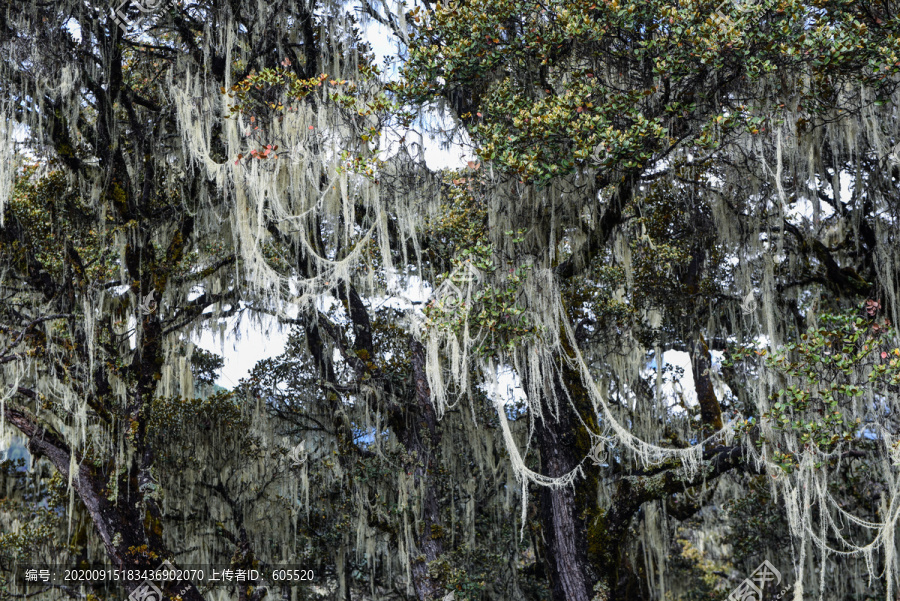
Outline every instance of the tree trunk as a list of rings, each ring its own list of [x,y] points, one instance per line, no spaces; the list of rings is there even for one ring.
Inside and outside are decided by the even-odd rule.
[[[594,597],[593,589],[598,577],[589,557],[588,521],[596,511],[596,467],[585,466],[586,477],[567,487],[542,487],[540,516],[546,552],[553,601],[591,601]],[[547,398],[542,399],[543,418],[535,420],[535,432],[541,456],[542,474],[552,477],[562,476],[575,468],[590,449],[590,438],[581,422],[589,424],[596,423],[592,412],[582,405],[589,403],[580,382],[580,376],[568,368],[563,368],[561,373],[555,377],[554,388],[556,403]],[[581,421],[576,412],[576,406],[581,414]]]
[[[443,596],[443,588],[438,581],[430,576],[428,564],[440,558],[443,553],[442,529],[436,482],[433,478],[435,454],[439,441],[439,433],[437,429],[437,417],[431,402],[431,396],[425,372],[425,354],[421,344],[412,339],[410,344],[413,379],[415,390],[415,404],[406,417],[406,427],[398,430],[398,434],[409,455],[413,474],[417,486],[422,487],[424,491],[422,513],[423,531],[415,533],[416,556],[411,558],[411,572],[418,601],[432,601]]]
[[[121,476],[118,482],[119,494],[113,502],[104,493],[106,480],[90,463],[76,459],[77,470],[72,475],[73,488],[89,514],[115,568],[141,570],[156,569],[171,555],[162,543],[161,529],[155,503],[147,499],[137,490],[135,469]],[[34,455],[45,457],[51,461],[64,479],[68,479],[71,465],[71,451],[59,435],[39,425],[27,413],[14,409],[8,403],[4,408],[5,418],[28,438],[28,451]],[[185,601],[202,601],[203,597],[191,582],[171,582],[164,592],[167,598],[173,598],[177,594]],[[129,594],[143,582],[125,580],[123,584]],[[136,548],[146,549],[141,553],[131,552]],[[27,389],[19,392],[27,395]]]

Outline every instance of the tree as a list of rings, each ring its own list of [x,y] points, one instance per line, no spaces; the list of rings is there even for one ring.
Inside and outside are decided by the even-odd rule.
[[[193,3],[164,6],[128,35],[103,3],[6,4],[0,18],[4,118],[6,179],[0,201],[4,213],[0,361],[4,370],[3,420],[27,439],[30,453],[50,460],[90,519],[110,562],[117,568],[156,568],[163,560],[190,561],[183,549],[203,548],[193,561],[254,562],[254,544],[277,557],[289,539],[289,531],[252,532],[261,514],[276,500],[271,490],[279,478],[257,469],[255,490],[231,491],[225,475],[213,478],[193,464],[183,475],[170,463],[182,460],[166,446],[184,440],[221,446],[221,429],[197,427],[212,420],[225,424],[252,423],[251,416],[228,395],[215,397],[210,407],[193,407],[190,332],[242,310],[237,299],[258,300],[260,288],[238,289],[263,251],[245,233],[246,197],[216,183],[207,170],[231,165],[229,154],[238,125],[225,119],[223,86],[284,61],[306,80],[355,56],[358,45],[339,8],[278,4],[260,13],[254,3]],[[161,484],[195,485],[198,476],[209,497],[224,505],[230,522],[207,542],[177,540],[179,535],[202,539],[214,512],[199,516],[174,501],[175,490],[161,491]],[[203,598],[194,583],[172,583],[183,599]],[[205,98],[222,103],[195,123]],[[242,439],[238,453],[253,455],[252,440]],[[239,595],[260,597],[263,589],[244,586]],[[317,100],[311,100],[303,118],[315,117]],[[195,426],[193,431],[180,430],[178,424]],[[312,190],[322,185],[314,173]],[[140,15],[132,6],[129,20]],[[323,109],[319,122],[329,122]]]
[[[308,557],[307,539],[270,523],[275,518],[297,525],[297,501],[309,498],[308,482],[295,480],[291,467],[301,448],[262,412],[269,398],[246,399],[254,387],[206,397],[194,395],[192,380],[208,383],[217,361],[194,351],[190,334],[242,313],[271,314],[302,327],[311,364],[324,388],[318,413],[350,403],[387,419],[399,450],[403,530],[394,534],[386,572],[404,573],[407,588],[423,599],[437,596],[440,585],[470,585],[455,566],[439,566],[444,551],[433,464],[441,437],[430,398],[421,345],[412,338],[391,339],[408,360],[385,371],[376,355],[369,296],[393,285],[391,261],[406,254],[410,231],[398,230],[394,215],[416,212],[410,200],[432,176],[409,181],[410,157],[376,161],[371,149],[387,105],[352,16],[340,5],[273,4],[260,14],[255,3],[198,3],[164,6],[127,32],[113,16],[92,5],[32,3],[4,16],[6,113],[27,139],[11,164],[33,163],[15,176],[12,197],[4,198],[4,365],[10,399],[3,417],[28,439],[30,453],[47,458],[71,484],[70,513],[85,509],[114,567],[153,568],[163,560],[184,563],[223,562],[237,568]],[[355,445],[353,425],[337,419],[333,438],[300,441],[311,452],[337,448],[345,468],[372,453]],[[333,565],[341,597],[349,596],[348,531],[344,528]],[[345,303],[346,318],[335,320],[317,308],[324,297]],[[204,592],[187,582],[174,584],[165,594],[199,599]],[[386,218],[374,169],[397,197]],[[376,520],[356,544],[365,551],[386,526]],[[266,593],[256,582],[237,587],[240,598],[258,598]],[[385,239],[401,247],[371,256],[372,240]],[[301,319],[288,317],[287,300],[300,309]],[[94,553],[84,561],[104,561]]]
[[[709,350],[762,334],[776,349],[828,305],[879,298],[896,321],[895,257],[893,224],[896,166],[886,159],[897,140],[892,111],[896,78],[895,25],[880,8],[832,3],[675,4],[468,2],[424,6],[416,10],[406,80],[395,88],[408,99],[443,102],[459,120],[495,180],[487,202],[486,250],[466,283],[437,289],[441,321],[448,312],[467,327],[443,329],[433,342],[473,362],[455,362],[453,376],[464,383],[473,363],[489,378],[498,363],[514,366],[526,388],[542,465],[540,474],[514,464],[519,478],[542,485],[542,523],[548,542],[554,598],[588,600],[600,581],[601,599],[638,596],[622,542],[636,513],[648,502],[671,497],[735,469],[772,469],[771,455],[755,453],[749,438],[733,443],[732,411],[759,418],[769,406],[764,378],[753,391],[739,380],[728,382],[741,398],[717,397]],[[641,368],[673,348],[690,352],[700,428],[663,407],[658,377],[655,391],[640,379]],[[833,514],[842,511],[821,492],[791,525],[803,566],[812,506]],[[495,314],[485,299],[506,286],[515,287],[516,308]],[[619,444],[607,469],[585,462],[591,447]],[[537,324],[531,335],[511,337],[499,330],[496,320],[508,324]],[[618,267],[625,278],[605,283],[600,271]],[[842,173],[855,178],[849,197],[842,189]],[[531,274],[525,284],[512,280],[524,267]],[[887,516],[876,529],[890,531],[894,519]],[[486,338],[492,343],[487,353],[474,354]],[[894,550],[875,537],[890,561]],[[609,503],[594,506],[599,490]]]
[[[362,13],[391,29],[405,46],[401,77],[383,81],[349,6],[192,2],[160,8],[129,34],[93,3],[28,3],[1,16],[6,154],[0,185],[3,303],[0,312],[5,419],[69,482],[70,513],[84,512],[116,566],[155,567],[161,560],[229,563],[238,567],[317,557],[343,600],[367,587],[372,596],[524,598],[540,570],[528,557],[540,558],[553,600],[638,599],[711,591],[679,589],[679,574],[718,571],[690,547],[694,533],[736,531],[742,543],[733,565],[752,570],[756,550],[739,526],[751,500],[784,505],[798,600],[806,591],[872,593],[861,584],[834,583],[809,566],[816,548],[821,568],[843,562],[832,550],[885,565],[884,589],[893,594],[895,501],[893,332],[883,319],[896,320],[896,152],[897,22],[890,8],[835,2],[671,3],[477,2],[396,9],[363,2]],[[197,397],[190,366],[207,375],[216,361],[193,356],[190,335],[228,315],[266,313],[295,328],[288,354],[260,366],[239,391]],[[404,133],[434,106],[446,108],[480,157],[464,170],[433,174],[410,152]],[[663,364],[672,350],[687,352],[693,389],[687,399],[671,394]],[[667,571],[672,520],[680,521],[679,560]],[[417,282],[431,293],[425,308],[401,299]],[[259,582],[237,587],[240,598],[262,598]],[[494,566],[509,566],[490,584],[478,578]],[[185,581],[183,598],[201,598],[206,592]],[[712,511],[731,501],[727,521]],[[782,362],[754,363],[764,351]],[[521,405],[503,389],[520,386]],[[758,476],[774,482],[767,498]]]

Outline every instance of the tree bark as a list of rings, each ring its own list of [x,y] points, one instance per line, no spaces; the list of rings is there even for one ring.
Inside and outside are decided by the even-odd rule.
[[[695,389],[700,407],[703,427],[701,434],[705,437],[709,436],[723,428],[723,423],[720,404],[715,394],[710,371],[712,367],[710,352],[706,342],[702,335],[698,335],[691,357],[692,372],[695,384]]]
[[[591,513],[591,503],[596,504],[596,497],[590,493],[596,481],[589,473],[587,478],[565,487],[542,487],[540,516],[545,545],[553,601],[590,601],[594,598],[593,588],[598,579],[589,559],[588,552],[589,545],[587,524],[585,517]],[[579,376],[565,367],[554,379],[555,404],[549,397],[542,399],[543,417],[535,421],[535,433],[541,456],[542,474],[552,477],[563,476],[577,466],[589,450],[589,438],[581,421],[591,423],[594,419],[583,411],[580,420],[573,405],[585,401]]]
[[[411,568],[416,596],[419,601],[431,601],[442,597],[443,588],[438,581],[430,576],[428,564],[443,556],[443,535],[436,483],[433,477],[435,454],[439,440],[436,415],[431,400],[431,395],[425,372],[425,353],[421,344],[411,338],[410,345],[412,370],[415,393],[414,404],[406,418],[407,426],[398,430],[398,434],[409,455],[412,470],[416,485],[423,488],[422,531],[414,534],[418,556],[411,558]]]

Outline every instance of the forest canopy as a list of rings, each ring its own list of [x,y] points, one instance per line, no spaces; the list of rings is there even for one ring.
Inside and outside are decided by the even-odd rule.
[[[662,601],[713,599],[894,599],[900,567],[895,533],[900,519],[900,372],[898,273],[900,266],[900,5],[839,0],[621,0],[297,1],[19,1],[0,5],[0,562],[0,599],[224,599]],[[256,364],[244,380],[219,387],[224,355],[198,345],[210,332]],[[427,137],[464,161],[438,170],[425,161]],[[283,353],[268,353],[267,335],[286,339]]]

